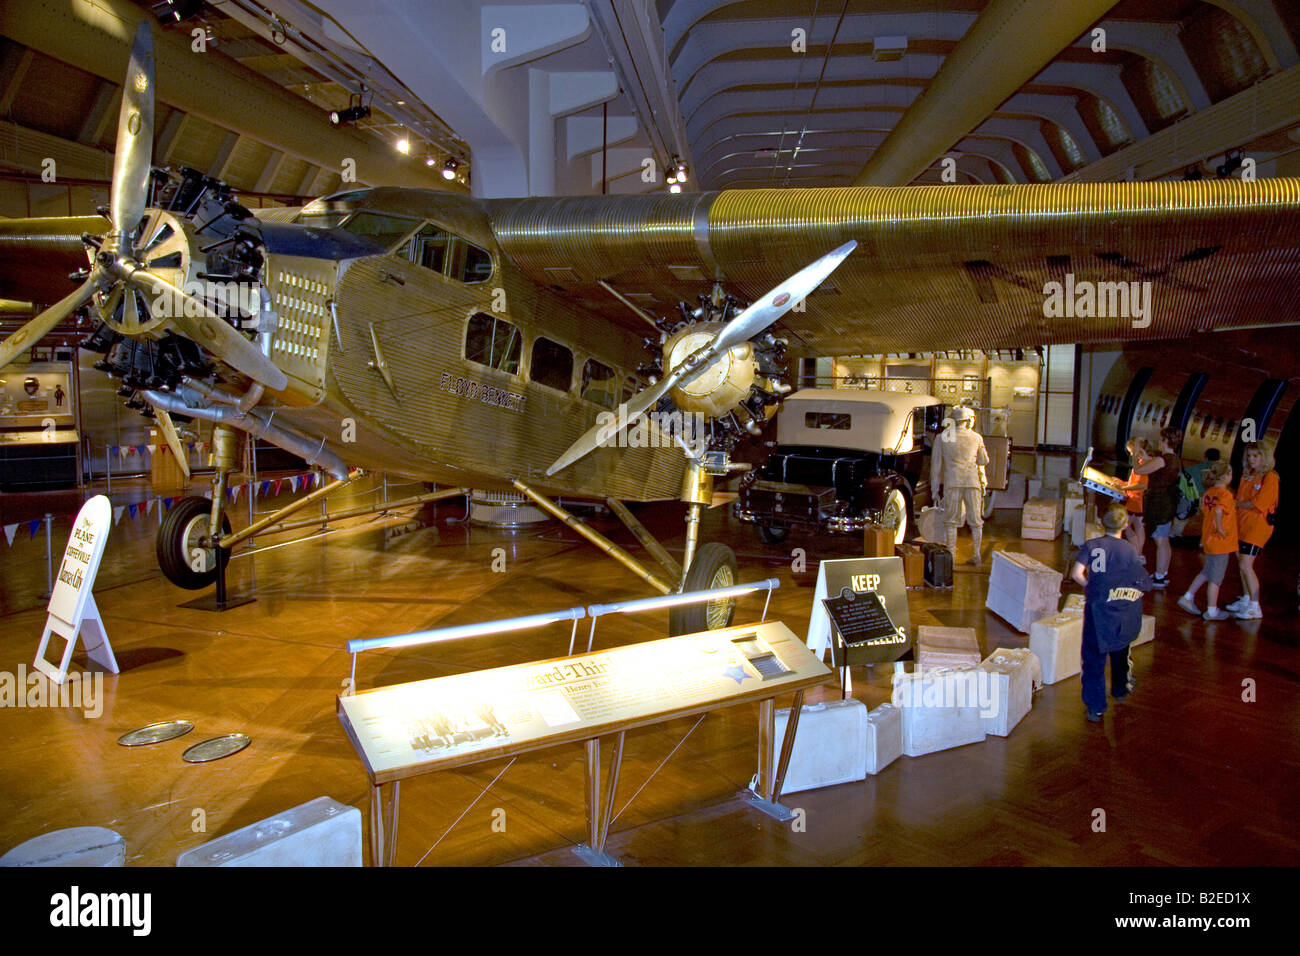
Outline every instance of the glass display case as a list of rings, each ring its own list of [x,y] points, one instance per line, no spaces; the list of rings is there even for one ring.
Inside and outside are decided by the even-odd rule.
[[[79,433],[77,428],[76,387],[71,363],[66,361],[45,361],[10,366],[0,373],[0,489],[7,491],[39,490],[74,487],[78,478]]]

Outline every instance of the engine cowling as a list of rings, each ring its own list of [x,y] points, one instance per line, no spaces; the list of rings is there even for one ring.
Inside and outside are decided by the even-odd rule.
[[[704,372],[684,386],[672,390],[670,394],[677,407],[684,412],[701,414],[719,419],[749,397],[758,375],[758,366],[753,345],[747,342],[731,348],[707,367]],[[669,371],[681,364],[689,355],[708,344],[725,325],[720,322],[703,322],[684,327],[669,337],[663,347],[664,368]]]

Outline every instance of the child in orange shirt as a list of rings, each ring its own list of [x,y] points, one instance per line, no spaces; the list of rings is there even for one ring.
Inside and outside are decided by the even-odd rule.
[[[1203,615],[1206,620],[1223,620],[1232,616],[1217,607],[1218,594],[1225,575],[1230,556],[1238,550],[1238,537],[1235,500],[1228,488],[1232,474],[1231,466],[1227,462],[1219,461],[1207,468],[1202,476],[1207,490],[1202,500],[1202,537],[1203,567],[1187,591],[1178,601],[1178,605],[1189,613],[1200,615],[1194,599],[1202,583],[1207,584],[1207,608]]]
[[[1126,508],[1129,518],[1125,536],[1138,552],[1140,562],[1145,565],[1145,558],[1142,554],[1145,546],[1146,536],[1144,520],[1144,493],[1148,484],[1148,476],[1134,472],[1125,486]],[[1145,439],[1131,438],[1126,445],[1126,449],[1131,457],[1134,467],[1140,467],[1153,457],[1151,449]]]

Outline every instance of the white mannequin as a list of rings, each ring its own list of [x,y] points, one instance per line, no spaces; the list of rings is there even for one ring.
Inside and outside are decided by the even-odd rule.
[[[979,565],[981,561],[983,499],[987,485],[986,466],[989,459],[982,437],[973,430],[975,413],[969,408],[959,407],[952,411],[952,423],[933,444],[931,468],[931,489],[942,503],[947,531],[947,544],[955,557],[958,532],[964,518],[971,528],[973,553],[967,564]]]

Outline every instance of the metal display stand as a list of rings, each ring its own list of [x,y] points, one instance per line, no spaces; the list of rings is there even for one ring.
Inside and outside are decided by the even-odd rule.
[[[743,703],[759,703],[759,768],[752,788],[737,794],[746,804],[785,822],[794,815],[778,802],[789,762],[805,691],[834,676],[783,623],[763,622],[530,663],[356,692],[356,656],[367,649],[407,647],[571,621],[571,651],[579,619],[712,600],[757,591],[779,587],[776,578],[746,585],[562,611],[396,636],[349,641],[353,671],[337,707],[340,719],[371,781],[371,864],[393,865],[401,780],[506,757],[511,760],[426,852],[421,862],[522,754],[570,742],[582,742],[586,755],[586,841],[573,852],[591,865],[618,866],[619,862],[605,851],[610,828],[710,712]],[[615,811],[626,731],[689,716],[699,718],[624,805]],[[511,727],[493,715],[481,718],[494,723],[494,734],[484,728],[482,741],[466,733],[450,734],[453,722],[443,712],[454,710],[493,713],[488,701],[508,698],[511,713],[561,710],[569,714],[552,724],[550,717]],[[702,668],[699,686],[690,680],[678,691],[643,694],[635,676],[652,671],[656,665],[671,668]],[[794,701],[778,757],[774,761],[775,697],[793,691]],[[413,727],[441,722],[439,742],[422,751],[409,742]],[[575,674],[584,686],[573,702],[558,689],[564,672]],[[601,783],[601,737],[612,737],[610,765]],[[607,682],[610,695],[592,685]]]

